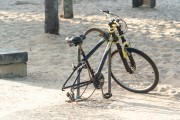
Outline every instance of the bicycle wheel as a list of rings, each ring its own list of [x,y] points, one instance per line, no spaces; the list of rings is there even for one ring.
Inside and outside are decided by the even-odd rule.
[[[144,53],[139,50],[132,48],[124,48],[127,50],[128,54],[128,58],[126,59],[132,71],[131,73],[126,71],[124,65],[120,56],[118,50],[117,50],[112,53],[112,57],[111,68],[112,72],[111,74],[116,83],[126,89],[132,92],[139,93],[146,93],[152,90],[157,86],[159,79],[159,75],[158,70],[156,66],[152,60]]]

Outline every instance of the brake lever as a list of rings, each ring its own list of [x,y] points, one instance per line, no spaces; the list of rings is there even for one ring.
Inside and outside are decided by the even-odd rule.
[[[99,9],[99,11],[109,14],[110,14],[110,11],[109,10],[105,10]]]

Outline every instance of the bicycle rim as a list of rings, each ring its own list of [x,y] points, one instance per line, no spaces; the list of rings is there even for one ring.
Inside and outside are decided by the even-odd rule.
[[[122,61],[117,50],[112,53],[112,64],[111,62],[112,77],[115,81],[118,84],[124,88],[132,92],[141,93],[146,93],[152,90],[157,86],[159,79],[159,74],[156,66],[152,60],[144,53],[136,49],[132,48],[128,48],[126,49],[128,52],[130,56],[131,54],[134,60],[135,64],[131,65],[130,57],[129,57],[126,59],[129,65],[133,71],[133,73],[130,73],[126,71]]]

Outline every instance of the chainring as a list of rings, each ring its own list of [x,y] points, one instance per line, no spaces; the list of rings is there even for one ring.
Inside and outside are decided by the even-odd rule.
[[[94,78],[93,79],[93,84],[96,89],[99,89],[103,87],[104,83],[104,77],[102,73],[98,74],[95,74]]]

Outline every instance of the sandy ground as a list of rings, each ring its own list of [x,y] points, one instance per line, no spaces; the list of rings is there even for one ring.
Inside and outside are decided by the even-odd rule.
[[[28,2],[24,0],[26,4],[17,4],[17,0],[6,0],[0,2],[0,45],[1,49],[6,50],[27,51],[29,56],[28,67],[28,76],[23,78],[9,79],[0,79],[0,120],[49,120],[72,119],[89,120],[94,119],[111,120],[137,120],[143,119],[147,120],[151,119],[158,120],[180,120],[180,34],[180,0],[164,0],[162,1],[158,0],[156,8],[152,9],[145,6],[138,8],[131,8],[132,4],[131,0],[124,1],[122,0],[99,0],[98,2],[95,0],[74,0],[74,19],[60,19],[60,36],[44,34],[44,5],[43,0],[28,0]],[[67,36],[82,34],[86,30],[93,27],[101,28],[103,30],[107,30],[107,21],[103,14],[98,11],[98,8],[104,9],[108,9],[122,17],[127,23],[129,28],[126,37],[132,46],[141,50],[148,54],[155,62],[159,70],[160,76],[160,82],[157,88],[148,94],[137,94],[129,92],[114,84],[112,90],[113,97],[107,100],[102,98],[100,91],[96,91],[89,100],[77,103],[67,103],[66,91],[62,93],[61,88],[63,83],[72,70],[71,69],[71,63],[76,61],[76,48],[74,47],[69,48],[64,41]],[[91,36],[91,40],[85,42],[86,49],[90,49],[97,41],[93,40]],[[99,51],[93,59],[94,67],[101,56]]]

